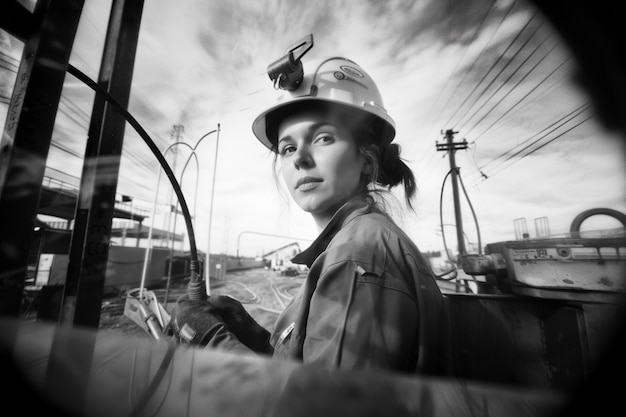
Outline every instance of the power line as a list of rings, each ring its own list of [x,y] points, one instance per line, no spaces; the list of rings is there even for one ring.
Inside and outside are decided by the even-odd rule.
[[[16,73],[17,73],[17,69],[14,69],[4,65],[3,64],[7,62],[3,61],[0,58],[0,68],[5,70],[9,72]]]
[[[475,128],[502,103],[503,100],[509,96],[512,92],[516,90],[523,81],[544,61],[556,47],[559,43],[555,43],[533,67],[510,88],[508,92],[501,97],[474,125],[466,134],[468,134]]]
[[[543,45],[551,36],[550,34],[544,38],[522,62],[517,67],[483,103],[470,117],[466,123],[478,114],[491,99],[503,88],[504,88],[513,77]],[[466,133],[467,134],[476,127],[479,123],[483,121],[486,116],[489,115],[502,100],[501,98],[497,103],[478,120]],[[556,45],[556,43],[544,56],[539,62],[539,63],[543,61],[550,51],[552,51]],[[509,90],[505,97],[519,85],[519,81],[514,87]],[[529,70],[522,78],[520,82],[527,77],[530,72]]]
[[[578,107],[578,108],[564,116],[541,131],[525,140],[521,143],[503,153],[493,160],[485,164],[480,167],[481,172],[486,171],[489,165],[496,164],[491,167],[492,171],[488,177],[492,177],[504,169],[509,167],[512,163],[506,166],[506,167],[497,171],[494,170],[521,154],[550,135],[560,128],[564,126],[589,108],[589,103],[586,104]],[[556,139],[562,136],[561,134],[535,149],[527,152],[523,155],[517,161],[522,159]],[[534,140],[532,140],[543,132],[547,132],[546,133]],[[588,116],[583,122],[589,119],[592,116]],[[574,126],[575,127],[579,126],[582,122]],[[563,133],[571,131],[573,129],[570,129]],[[515,151],[516,148],[520,148],[519,150]],[[521,145],[525,145],[521,149]]]
[[[71,121],[78,126],[82,128],[85,128],[82,121],[81,120],[77,120],[71,113],[59,106],[57,111],[63,114]]]
[[[78,158],[83,159],[83,155],[63,145],[57,141],[53,139],[51,142],[51,146],[56,148],[69,154]]]
[[[89,122],[89,117],[86,113],[82,113],[77,111],[73,108],[69,106],[68,101],[64,100],[59,100],[59,104],[65,105],[67,109],[63,109],[60,105],[58,110],[64,114],[78,125],[78,126],[86,129]],[[75,119],[76,116],[80,120]]]
[[[590,115],[575,125],[565,131],[554,137],[548,140],[534,149],[528,152],[518,159],[513,161],[499,170],[495,172],[490,176],[492,176],[508,168],[512,165],[516,163],[529,156],[535,152],[541,149],[547,145],[560,138],[567,133],[578,127],[589,120],[592,116]]]
[[[553,138],[547,141],[540,145],[536,148],[522,156],[520,160],[529,156],[535,152],[541,149],[550,143],[551,143],[555,140],[561,137],[566,133],[568,133],[574,129],[578,127],[592,118],[592,115],[590,115],[575,125]]]
[[[529,142],[544,133],[548,134],[553,132],[560,127],[589,108],[589,104],[585,103],[560,118],[544,128],[542,130],[526,139],[512,148],[501,154],[493,160],[479,167],[483,169],[502,158],[507,157],[506,160],[519,154],[521,151],[518,151],[514,154],[515,149],[523,146],[522,151],[527,148]],[[539,138],[538,140],[542,139],[545,135]]]
[[[475,86],[473,90],[468,95],[461,105],[456,109],[455,114],[464,106],[467,101],[484,81],[506,55],[509,50],[517,41],[521,35],[535,18],[537,12],[535,12],[522,28],[521,28],[513,39],[494,62],[489,69]],[[460,116],[459,121],[462,119],[478,100],[492,84],[506,67],[507,63],[501,70],[483,90],[479,94],[478,99],[474,101],[472,105],[468,107],[466,111]],[[521,50],[521,47],[509,61],[510,63],[517,55]]]
[[[511,5],[503,16],[496,28],[492,33],[488,41],[484,46],[477,58],[473,61],[470,67],[465,73],[463,77],[456,86],[455,91],[459,91],[460,87],[465,81],[466,77],[472,72],[475,66],[480,60],[486,50],[488,45],[490,45],[495,35],[499,30],[504,22],[508,17],[516,3],[516,0],[514,0]],[[491,68],[476,85],[472,91],[457,108],[444,124],[444,126],[449,126],[451,121],[455,117],[458,112],[464,105],[486,76],[491,70]]]
[[[87,130],[90,119],[90,115],[81,108],[72,100],[64,96],[63,96],[60,102],[67,106],[67,109],[59,107],[59,111],[67,116],[70,120],[83,129]],[[134,150],[132,146],[124,146],[124,151],[121,157],[128,159],[134,167],[140,167],[148,173],[152,174],[155,168],[144,158],[142,153]],[[76,153],[72,153],[72,154],[81,158],[83,157]]]
[[[455,114],[466,104],[469,99],[484,82],[496,67],[504,58],[509,50],[512,48],[522,35],[536,18],[537,12],[535,12],[526,22],[496,60],[459,107],[456,109]],[[532,32],[500,70],[492,79],[481,91],[476,99],[468,106],[458,120],[462,120],[472,108],[476,105],[502,73],[526,47],[530,41],[543,25],[542,21]],[[432,153],[426,164],[420,166],[420,173],[426,171],[433,160],[435,153]],[[426,160],[426,155],[421,159]]]
[[[19,65],[19,60],[16,59],[5,53],[1,51],[0,52],[0,60],[1,60],[7,63],[16,67],[20,66]]]
[[[486,12],[483,16],[480,22],[476,27],[472,35],[472,39],[476,38],[476,37],[486,20],[492,10],[495,3],[495,0],[488,7]],[[450,74],[453,75],[457,73],[458,69],[465,58],[465,56],[469,48],[464,48],[463,53],[457,62],[453,70]],[[440,100],[444,95],[449,85],[447,82],[443,90],[437,97],[431,108],[431,111],[435,109]],[[445,104],[440,110],[438,115],[434,120],[439,120],[442,113],[451,99],[454,95],[453,93],[448,99]],[[430,115],[426,119],[430,119]]]
[[[479,138],[496,124],[503,118],[507,115],[516,107],[520,104],[528,97],[539,87],[546,81],[567,62],[570,58],[568,57],[559,65],[546,76],[521,98],[499,117],[488,127],[485,129],[478,135],[474,137],[474,141],[478,140]]]
[[[489,84],[485,86],[479,94],[478,98],[473,102],[459,118],[457,123],[454,125],[460,125],[467,114],[480,100],[485,95],[487,91],[515,59],[523,51],[526,46],[538,31],[543,23],[536,27],[534,31],[530,35],[505,64],[489,83]],[[519,37],[534,18],[534,14],[522,29],[518,33],[517,35],[486,74],[489,74],[494,67],[500,62],[500,59],[504,57],[506,53]],[[474,117],[476,111],[470,118]]]
[[[507,53],[520,38],[536,17],[537,13],[535,12],[526,22],[523,27],[519,30],[515,36],[498,58],[477,84],[461,105],[457,109],[456,114],[485,80],[487,77],[503,59]],[[490,82],[490,83],[483,88],[478,97],[465,111],[460,117],[461,120],[478,102],[484,95],[487,90],[489,89],[502,73],[524,49],[543,24],[543,22],[541,22],[528,37]],[[436,152],[434,152],[430,155],[426,154],[422,157],[422,161],[424,161],[430,156],[427,162],[419,165],[419,175],[420,177],[422,172],[426,172],[433,161]]]

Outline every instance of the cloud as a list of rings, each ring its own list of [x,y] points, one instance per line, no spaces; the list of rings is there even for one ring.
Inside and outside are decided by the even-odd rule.
[[[197,241],[201,250],[206,248],[208,225],[211,218],[211,250],[234,253],[242,231],[313,238],[317,232],[309,216],[281,198],[271,174],[272,158],[251,133],[251,123],[259,112],[275,100],[276,94],[266,73],[267,64],[283,55],[292,43],[313,32],[315,45],[304,61],[333,54],[355,59],[376,80],[387,109],[398,125],[396,141],[402,146],[403,156],[416,174],[419,187],[415,213],[395,209],[406,232],[425,250],[441,250],[439,203],[443,181],[449,169],[449,158],[434,145],[444,140],[441,130],[458,129],[457,141],[467,139],[470,146],[454,155],[480,222],[483,243],[514,239],[513,220],[548,216],[553,232],[567,230],[568,224],[580,211],[599,205],[625,211],[623,153],[616,139],[593,118],[572,129],[592,112],[587,110],[556,129],[558,123],[584,105],[589,98],[574,82],[575,62],[569,61],[543,82],[537,85],[570,56],[562,43],[551,49],[560,39],[534,9],[525,1],[336,1],[273,0],[255,1],[150,0],[144,7],[129,109],[163,151],[173,143],[173,125],[185,125],[181,139],[194,146],[202,135],[221,125],[217,168],[213,167],[218,135],[209,136],[197,147],[199,188],[197,203],[193,201],[196,167],[190,163],[183,185],[189,204],[196,204]],[[151,210],[159,167],[141,138],[127,125],[118,191],[131,196]],[[93,78],[97,76],[110,2],[86,2],[72,60]],[[83,153],[87,130],[71,120],[90,113],[94,95],[69,76],[65,91],[69,107],[58,118],[58,138],[75,153]],[[251,254],[287,243],[247,232],[239,248]],[[81,165],[61,149],[52,149],[49,165],[58,169],[67,166],[78,175]],[[443,223],[452,223],[454,218],[450,184],[444,187]],[[468,202],[463,203],[463,221],[469,239],[478,240]],[[167,204],[168,188],[163,177],[158,204]],[[549,34],[550,38],[515,73],[516,69]],[[181,151],[176,165],[180,170],[189,154]],[[454,245],[455,234],[446,226],[447,243]],[[214,168],[217,174],[213,204],[211,199]],[[2,37],[2,48],[15,49]],[[538,138],[536,144],[516,153]],[[525,75],[538,63],[531,75]]]

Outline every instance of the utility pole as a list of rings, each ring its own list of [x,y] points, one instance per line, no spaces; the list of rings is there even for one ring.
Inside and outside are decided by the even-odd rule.
[[[450,165],[450,170],[452,177],[453,196],[455,215],[455,220],[459,255],[465,255],[466,253],[462,220],[457,181],[458,181],[458,168],[455,162],[455,151],[461,149],[468,149],[467,141],[463,138],[463,142],[454,142],[454,135],[459,132],[450,129],[445,132],[446,143],[436,143],[436,147],[437,151],[447,151],[448,153]]]
[[[171,133],[172,142],[177,142],[181,140],[182,134],[183,132],[184,134],[184,125],[173,125],[173,129]],[[178,151],[176,148],[172,148],[172,153],[177,155]],[[174,166],[175,164],[175,159],[174,161]]]

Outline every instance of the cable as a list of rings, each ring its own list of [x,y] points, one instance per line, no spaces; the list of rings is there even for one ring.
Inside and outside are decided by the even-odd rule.
[[[68,72],[84,83],[117,109],[142,138],[159,162],[169,179],[178,199],[186,224],[190,247],[190,273],[191,275],[188,290],[188,295],[191,300],[200,300],[206,298],[206,294],[202,288],[203,283],[200,277],[198,256],[195,235],[193,227],[192,220],[185,198],[172,170],[158,148],[150,137],[143,128],[129,112],[112,96],[103,88],[78,69],[72,65],[68,64]]]
[[[478,248],[478,254],[482,254],[482,246],[480,229],[476,214],[468,194],[463,183],[462,178],[460,174],[460,171],[457,167],[457,173],[460,183],[469,206],[472,213],[475,225],[477,230]]]
[[[492,10],[496,2],[492,1],[488,7],[486,12],[479,23],[476,27],[472,34],[471,39],[476,39],[479,33],[486,21]],[[454,69],[450,74],[450,76],[454,76],[456,74],[459,67],[465,59],[465,56],[469,49],[470,48],[463,48],[463,53],[457,62]],[[455,92],[453,91],[444,104],[436,118],[431,120],[439,120],[443,111],[445,110],[452,99],[455,95]],[[447,87],[451,84],[447,83],[446,84],[442,92],[438,95],[436,100],[431,108],[430,114],[432,114],[432,110],[434,110],[439,102],[439,101],[447,91]],[[455,89],[459,89],[460,83],[458,83]],[[430,120],[430,117],[426,118]]]
[[[83,158],[83,155],[82,155],[75,151],[63,145],[57,141],[55,140],[51,140],[51,147],[57,148],[58,149],[66,153],[81,159]]]
[[[458,122],[454,125],[460,125],[467,114],[484,96],[487,91],[504,71],[520,53],[539,29],[544,25],[540,23],[521,46],[517,50],[513,55],[492,79],[482,90],[478,95],[478,96],[466,109],[458,119]],[[538,12],[535,12],[518,32],[514,38],[487,71],[462,103],[453,114],[455,114],[460,110],[467,101],[492,71],[505,56],[506,54],[518,40],[522,34],[529,26],[536,16]],[[474,117],[479,110],[478,108],[470,118]],[[422,160],[426,158],[423,156]],[[481,108],[486,104],[484,103]]]
[[[530,71],[529,71],[503,96],[485,113],[482,116],[473,126],[466,131],[467,134],[477,127],[510,93],[516,89],[519,85],[543,60],[547,58],[552,50],[555,49],[559,42],[555,43],[533,67]],[[478,113],[487,103],[490,100],[507,84],[524,65],[543,45],[550,37],[550,35],[542,40],[535,48],[522,62],[490,96],[488,100],[483,103],[479,108],[472,116],[472,117],[478,114]]]
[[[504,57],[508,51],[518,39],[534,18],[535,14],[533,15],[520,30],[512,41],[508,45],[495,62],[491,66],[474,88],[470,94],[468,95],[466,100],[470,97],[483,82],[492,71]],[[526,44],[534,34],[534,32],[526,42],[518,50],[513,56],[490,82],[479,94],[477,99],[469,106],[459,118],[459,122],[454,125],[460,124],[463,119],[467,114],[495,81],[504,70],[521,51]]]
[[[482,243],[480,229],[478,220],[474,209],[461,177],[459,168],[458,167],[454,169],[450,169],[444,178],[441,189],[440,196],[440,225],[444,247],[448,260],[453,264],[455,263],[450,257],[445,237],[443,218],[443,193],[447,179],[453,171],[456,171],[463,191],[471,211],[477,231],[478,247],[478,254],[482,254]],[[437,278],[449,281],[456,278],[458,274],[457,275],[456,269],[454,269],[439,275],[436,275]],[[442,277],[452,272],[456,273],[451,278],[444,278]]]
[[[490,165],[499,162],[500,159],[506,157],[503,161],[497,164],[498,165],[507,161],[516,156],[523,151],[547,136],[548,134],[553,132],[560,127],[561,127],[566,123],[582,113],[589,108],[589,104],[585,103],[569,113],[563,116],[557,120],[510,149],[504,152],[497,157],[479,167],[480,170],[485,170]],[[526,144],[540,135],[545,133],[545,135],[540,137],[529,145]],[[515,151],[518,148],[522,149]],[[553,130],[548,131],[549,129]]]
[[[482,90],[479,94],[479,96],[466,110],[459,118],[456,124],[462,126],[468,123],[481,109],[499,90],[509,79],[505,80],[498,89],[487,98],[480,108],[475,111],[468,119],[464,121],[465,117],[469,111],[473,109],[474,107],[487,92],[494,83],[513,61],[518,56],[539,30],[543,24],[539,24],[534,30],[506,63],[492,79]],[[531,22],[534,15],[518,33],[514,40],[510,43],[487,73],[488,75],[495,67],[508,50],[517,40],[522,33]],[[513,73],[513,74],[519,70],[519,66]]]
[[[167,347],[167,349],[161,362],[152,380],[137,402],[130,414],[129,417],[141,416],[147,406],[149,401],[155,393],[159,385],[163,379],[167,370],[172,368],[171,364],[176,351],[176,343],[169,341]],[[130,397],[132,393],[129,389],[129,401],[131,401],[131,407],[132,405],[132,399]],[[132,383],[132,377],[134,374],[134,367],[131,376],[131,385]],[[160,405],[163,405],[164,398],[163,398]],[[171,383],[171,376],[170,379],[169,383]],[[136,350],[135,352],[135,359],[136,357]]]
[[[441,188],[440,197],[440,225],[442,234],[442,238],[445,252],[446,252],[446,256],[451,264],[454,265],[457,263],[451,259],[447,245],[445,237],[445,232],[443,226],[443,215],[442,211],[443,205],[443,193],[447,179],[453,170],[450,169],[444,178]],[[453,269],[438,275],[436,273],[435,278],[447,281],[451,281],[457,277],[458,273],[455,268]],[[443,277],[453,272],[453,276],[446,278]]]
[[[493,123],[474,138],[474,142],[512,111],[516,107],[532,94],[536,89],[540,86],[566,63],[571,59],[568,57],[537,84],[512,106],[496,119]],[[534,68],[526,74],[527,76]]]
[[[469,69],[465,71],[463,78],[460,80],[455,89],[455,91],[458,91],[460,87],[465,81],[467,77],[472,71],[474,69],[475,65],[479,63],[481,58],[485,52],[487,48],[491,43],[495,35],[498,31],[511,12],[516,3],[517,0],[514,0],[511,5],[501,19],[496,28],[492,33],[487,43],[483,47],[480,53],[473,61]],[[444,126],[449,126],[453,119],[471,96],[476,90],[480,84],[485,78],[491,70],[491,68],[476,85],[472,91],[466,97],[444,124]]]
[[[557,121],[541,131],[542,132],[560,122],[563,122],[529,144],[512,154],[492,168],[493,171],[498,167],[529,149],[534,145],[538,143],[552,133],[574,119],[576,117],[582,114],[588,107],[587,103]],[[587,118],[573,127],[553,138],[549,140],[545,143],[532,150],[530,150],[521,156],[520,158],[501,169],[495,172],[491,171],[488,175],[491,177],[496,174],[507,168],[516,162],[528,156],[544,146],[562,136],[563,134],[568,132],[591,118],[589,115]],[[504,156],[519,146],[519,145],[490,162],[496,162],[499,158]],[[523,145],[538,135],[536,134],[527,139],[523,142],[520,145]],[[562,121],[568,117],[569,119]],[[483,169],[487,164],[482,167]]]
[[[63,113],[73,122],[78,126],[86,130],[89,123],[90,116],[79,106],[72,100],[66,97],[62,97],[60,103],[64,104],[68,108],[65,110],[59,106],[59,112]],[[132,162],[133,166],[142,168],[147,172],[152,173],[153,169],[145,159],[140,157],[139,153],[135,151],[129,146],[124,146],[124,155]],[[150,135],[154,138],[156,135],[153,133]],[[82,157],[83,156],[76,153],[76,156]],[[76,119],[77,117],[80,121]]]
[[[516,162],[527,157],[533,153],[544,147],[552,142],[557,139],[563,136],[564,134],[569,132],[586,122],[592,118],[594,116],[589,116],[584,119],[575,125],[565,131],[561,133],[557,136],[547,141],[540,145],[536,148],[531,151],[530,151],[524,155],[519,159]],[[509,166],[511,165],[513,164],[509,164]]]

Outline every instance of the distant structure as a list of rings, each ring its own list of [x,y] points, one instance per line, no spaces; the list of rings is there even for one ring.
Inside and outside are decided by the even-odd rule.
[[[297,242],[293,242],[266,253],[262,256],[265,267],[274,271],[279,271],[284,275],[296,275],[306,270],[305,266],[292,263],[290,259],[302,250]]]
[[[535,234],[536,238],[546,238],[550,236],[550,229],[548,217],[544,217],[534,218],[535,230]],[[530,235],[528,231],[526,220],[525,218],[519,218],[514,220],[515,236],[516,240],[522,240],[529,239]]]

